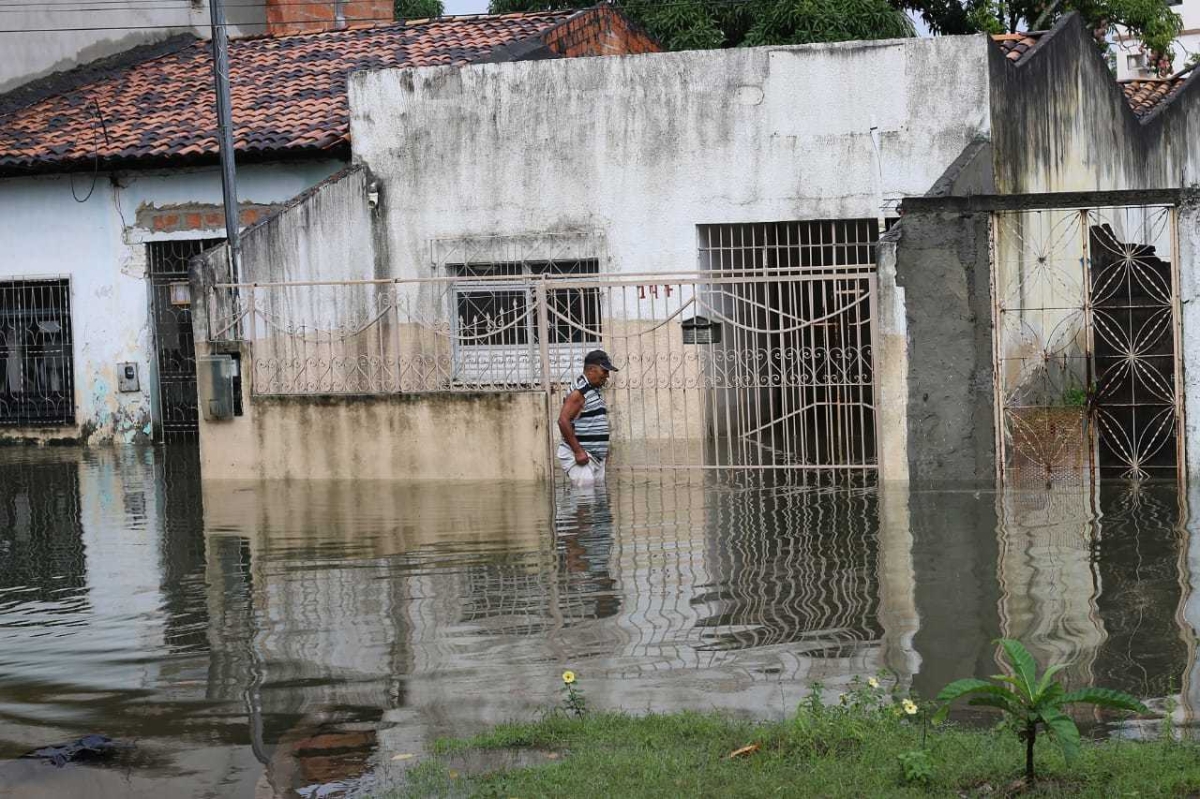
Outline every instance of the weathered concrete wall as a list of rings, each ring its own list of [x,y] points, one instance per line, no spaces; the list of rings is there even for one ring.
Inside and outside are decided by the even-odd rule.
[[[697,224],[879,217],[882,204],[925,193],[970,141],[988,132],[986,40],[982,37],[947,38],[574,59],[361,73],[350,78],[351,127],[356,157],[381,181],[390,246],[389,267],[396,276],[429,276],[431,241],[554,232],[602,232],[601,271],[669,272],[697,268]]]
[[[544,394],[536,392],[251,397],[246,389],[244,399],[245,415],[228,421],[202,422],[200,440],[203,475],[215,479],[422,480],[542,480],[550,478],[547,430],[549,415]]]
[[[962,215],[950,212],[906,212],[900,224],[895,280],[903,292],[907,333],[907,447],[910,476],[913,481],[957,481],[991,483],[995,476],[995,434],[989,273],[989,222],[987,213]]]
[[[243,282],[274,282],[360,280],[374,278],[376,270],[371,214],[367,194],[368,176],[361,167],[351,167],[334,175],[289,201],[283,211],[246,230],[242,239]]]
[[[5,9],[3,30],[30,31],[21,35],[4,34],[0,57],[0,92],[5,92],[28,81],[118,53],[136,46],[155,42],[186,32],[206,37],[209,30],[210,14],[207,0],[154,4],[132,1],[100,6],[39,7],[31,4],[26,8]],[[266,15],[265,5],[235,4],[226,5],[230,36],[263,34]]]
[[[0,180],[0,240],[6,246],[0,281],[16,278],[66,277],[71,279],[76,424],[75,428],[2,430],[0,436],[70,438],[92,443],[142,441],[151,434],[154,348],[149,308],[150,296],[146,246],[147,242],[224,237],[223,220],[206,219],[202,209],[220,206],[221,188],[218,168],[98,176],[93,191],[91,176],[55,176]],[[239,199],[250,204],[269,205],[281,203],[315,184],[342,166],[339,162],[316,162],[285,165],[248,166],[239,171]],[[171,208],[169,215],[180,216],[185,208],[201,216],[196,228],[156,229],[156,213]],[[128,361],[139,364],[140,392],[117,393],[116,364]]]
[[[908,375],[908,325],[906,315],[905,289],[897,283],[897,256],[901,230],[897,227],[886,233],[877,248],[878,273],[876,287],[874,372],[878,426],[877,439],[880,479],[887,481],[906,482],[910,477],[908,458],[908,410],[909,398]]]
[[[970,143],[988,134],[987,49],[992,45],[983,37],[950,38],[732,50],[363,73],[351,78],[351,124],[356,160],[366,165],[382,187],[381,218],[387,232],[387,274],[399,277],[442,275],[440,250],[490,252],[490,246],[524,254],[524,238],[554,233],[561,257],[597,259],[601,273],[686,273],[698,269],[697,224],[877,218],[905,197],[925,194]],[[621,303],[613,303],[605,315],[605,336],[623,324]],[[614,419],[621,419],[619,390],[614,401]],[[650,427],[668,436],[658,419]]]
[[[1014,67],[996,47],[990,50],[992,125],[997,189],[1002,193],[1022,193],[1170,188],[1200,183],[1200,70],[1193,73],[1189,82],[1169,104],[1142,122],[1133,113],[1078,16],[1070,15],[1040,41],[1035,51]]]
[[[1194,477],[1200,474],[1200,381],[1197,377],[1200,373],[1200,192],[1189,192],[1179,211],[1178,231],[1180,268],[1179,289],[1182,312],[1182,352],[1184,372],[1183,390],[1185,394],[1186,461],[1189,474]]]

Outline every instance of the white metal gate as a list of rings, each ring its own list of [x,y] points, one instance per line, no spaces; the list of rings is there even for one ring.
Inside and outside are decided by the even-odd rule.
[[[617,369],[606,390],[615,442],[612,465],[619,468],[832,468],[867,469],[875,467],[875,414],[871,330],[876,277],[866,269],[859,272],[794,272],[771,275],[716,273],[675,277],[658,275],[546,282],[549,340],[554,343],[574,334],[582,344],[573,362],[554,361],[551,391],[560,392],[576,378],[585,348],[599,346],[609,352]],[[587,323],[567,311],[582,312],[595,321]]]

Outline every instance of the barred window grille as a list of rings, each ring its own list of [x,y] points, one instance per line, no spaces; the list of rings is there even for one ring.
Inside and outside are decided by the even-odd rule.
[[[876,219],[852,219],[741,224],[699,225],[701,267],[710,270],[740,271],[744,270],[769,272],[786,269],[829,269],[874,266],[875,248],[879,238],[879,225]],[[896,220],[886,219],[885,226],[889,230]]]
[[[0,426],[73,425],[75,421],[72,334],[69,281],[65,279],[50,280],[24,280],[0,282]]]
[[[536,317],[533,312],[533,292],[529,277],[566,277],[598,274],[599,262],[593,259],[564,261],[451,265],[451,271],[466,279],[456,290],[457,329],[466,346],[522,346],[537,341]],[[598,330],[600,322],[600,296],[598,288],[549,291],[548,302],[552,312],[549,321],[549,344],[564,345],[587,343],[586,330]],[[514,281],[482,280],[475,284],[468,282],[472,278],[495,278],[512,277]]]

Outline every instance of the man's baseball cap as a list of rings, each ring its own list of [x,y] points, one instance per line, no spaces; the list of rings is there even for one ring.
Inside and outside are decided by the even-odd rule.
[[[619,370],[613,366],[607,353],[602,350],[594,350],[586,354],[584,361],[585,367],[589,365],[595,365],[599,366],[607,371],[614,372]]]

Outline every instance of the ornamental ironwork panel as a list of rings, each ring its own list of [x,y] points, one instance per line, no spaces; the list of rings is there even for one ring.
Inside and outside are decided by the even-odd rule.
[[[1170,207],[1134,207],[1007,212],[995,214],[993,286],[997,406],[1002,421],[998,445],[1006,479],[1054,484],[1088,482],[1095,477],[1139,480],[1180,474],[1182,399],[1180,395],[1179,320],[1175,251],[1175,213]]]

